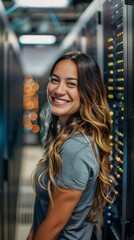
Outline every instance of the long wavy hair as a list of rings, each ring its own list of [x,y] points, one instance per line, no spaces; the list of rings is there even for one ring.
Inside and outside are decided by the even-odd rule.
[[[89,217],[91,221],[96,222],[101,222],[102,218],[102,214],[106,202],[113,203],[113,197],[111,196],[111,192],[114,188],[114,182],[110,176],[111,171],[109,157],[111,153],[110,142],[109,138],[111,131],[111,121],[110,112],[107,100],[106,94],[106,90],[101,75],[99,67],[95,61],[89,56],[84,53],[80,52],[69,52],[60,57],[55,63],[51,71],[51,75],[52,74],[57,63],[63,60],[69,59],[75,62],[77,66],[78,72],[78,88],[80,96],[81,103],[80,108],[76,113],[69,118],[64,129],[60,132],[58,132],[58,117],[52,114],[52,119],[50,125],[44,149],[44,154],[42,158],[37,165],[37,166],[33,175],[33,179],[37,193],[39,185],[48,190],[48,192],[51,202],[53,201],[52,196],[52,186],[60,189],[60,187],[56,184],[55,179],[56,174],[62,171],[62,160],[59,154],[59,150],[62,144],[69,138],[79,133],[92,137],[92,148],[96,156],[94,145],[95,142],[99,149],[99,160],[97,156],[97,160],[100,162],[100,167],[99,174],[97,180],[97,185],[94,199],[93,204],[89,212]],[[49,180],[47,186],[43,185],[41,179],[47,174],[49,174]],[[37,179],[37,171],[43,169]]]

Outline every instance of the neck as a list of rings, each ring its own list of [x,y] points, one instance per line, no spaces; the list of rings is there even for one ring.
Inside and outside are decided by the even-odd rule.
[[[67,118],[63,118],[61,119],[60,117],[58,122],[60,126],[60,131],[66,126]]]

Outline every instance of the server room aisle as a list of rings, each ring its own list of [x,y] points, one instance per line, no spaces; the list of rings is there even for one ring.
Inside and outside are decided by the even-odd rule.
[[[23,154],[21,170],[20,174],[19,185],[19,190],[17,204],[16,228],[15,235],[15,240],[26,240],[26,238],[32,223],[33,214],[34,198],[34,192],[31,181],[31,174],[36,164],[39,160],[42,155],[42,148],[39,146],[24,146],[23,149]]]

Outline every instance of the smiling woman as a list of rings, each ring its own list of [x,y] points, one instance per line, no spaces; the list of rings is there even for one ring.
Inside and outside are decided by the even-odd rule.
[[[113,200],[110,195],[114,183],[109,174],[111,172],[109,158],[111,152],[109,138],[111,126],[111,122],[109,109],[106,98],[106,93],[104,84],[101,78],[100,71],[98,66],[91,57],[81,52],[71,52],[62,56],[57,60],[52,69],[47,89],[48,97],[48,101],[51,111],[51,121],[47,137],[44,148],[44,154],[33,174],[34,185],[37,193],[35,203],[33,225],[27,239],[34,240],[65,240],[91,240],[93,229],[96,224],[102,224],[102,215],[103,209],[107,201],[112,202]]]

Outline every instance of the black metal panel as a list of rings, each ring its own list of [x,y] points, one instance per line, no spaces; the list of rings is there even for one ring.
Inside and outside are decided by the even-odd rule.
[[[3,239],[3,157],[4,139],[4,115],[3,96],[3,62],[2,60],[4,56],[4,48],[3,44],[4,34],[4,24],[1,18],[0,19],[0,57],[1,55],[0,60],[0,239]]]
[[[7,176],[7,205],[8,213],[7,211],[8,221],[8,233],[9,239],[14,239],[16,215],[17,196],[18,186],[19,174],[21,162],[22,138],[22,115],[23,81],[23,77],[20,63],[19,59],[19,55],[17,43],[16,38],[12,32],[8,32],[7,42],[6,59],[6,77],[5,81],[6,81],[5,91],[6,113],[6,127],[7,137],[6,144],[7,146],[5,152],[7,156],[7,169],[6,168]]]
[[[107,93],[113,121],[113,129],[111,138],[112,140],[112,147],[111,164],[113,167],[113,171],[117,184],[116,189],[118,193],[117,197],[112,207],[108,205],[105,214],[104,239],[109,239],[130,240],[134,239],[134,208],[133,206],[134,194],[134,138],[134,85],[133,79],[134,73],[134,5],[131,6],[130,2],[125,5],[123,0],[113,0],[115,1],[106,0],[103,6],[104,23],[104,77],[107,88]]]
[[[19,171],[21,163],[22,137],[22,115],[23,85],[23,77],[21,64],[20,59],[19,47],[18,42],[15,35],[9,30],[5,12],[1,0],[0,2],[0,239],[7,240],[14,239],[15,222],[16,214],[17,193],[18,189]]]
[[[112,140],[112,145],[111,166],[113,167],[113,171],[117,184],[116,188],[116,192],[118,195],[112,207],[108,204],[105,214],[104,239],[123,239],[122,232],[122,219],[123,197],[123,174],[127,174],[124,170],[124,161],[128,160],[123,158],[124,150],[124,94],[125,90],[124,85],[125,80],[124,77],[124,62],[123,35],[123,1],[119,0],[112,0],[114,1],[107,0],[103,6],[103,14],[104,36],[104,80],[107,87],[107,95],[111,111],[113,126],[111,138]]]
[[[125,6],[124,17],[124,21],[126,21],[125,25],[124,34],[125,48],[124,61],[126,58],[126,62],[124,62],[125,73],[125,77],[127,80],[126,84],[127,92],[125,93],[125,97],[127,101],[125,103],[125,115],[127,115],[127,121],[125,127],[125,132],[127,135],[126,144],[127,148],[124,152],[127,158],[127,166],[126,197],[126,203],[123,205],[126,205],[126,216],[127,222],[125,232],[125,236],[129,239],[134,239],[134,204],[133,206],[134,198],[134,4],[133,6],[127,5],[129,6]]]

